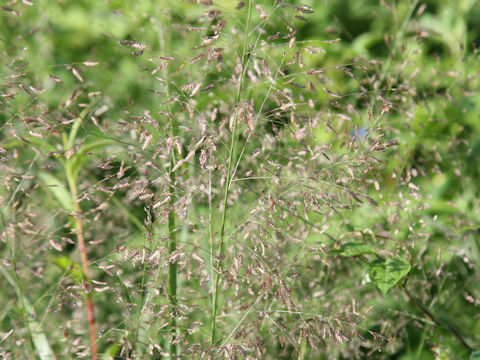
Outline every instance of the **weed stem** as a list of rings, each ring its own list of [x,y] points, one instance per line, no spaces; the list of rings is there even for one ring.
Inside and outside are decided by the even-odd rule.
[[[80,205],[80,201],[78,197],[78,193],[77,184],[73,174],[72,173],[69,159],[67,159],[66,168],[68,182],[74,207],[75,227],[79,250],[81,255],[82,269],[84,276],[84,281],[88,284],[90,278],[88,264],[88,259],[85,242],[82,218],[82,211]],[[95,322],[94,307],[90,294],[87,291],[85,295],[88,317],[89,329],[90,337],[92,360],[98,360]]]
[[[413,304],[419,308],[422,312],[432,320],[435,325],[445,328],[453,334],[459,341],[463,347],[470,351],[474,349],[467,343],[463,337],[458,331],[457,329],[450,325],[446,324],[442,322],[431,312],[421,303],[412,295],[404,284],[403,289],[405,293]]]

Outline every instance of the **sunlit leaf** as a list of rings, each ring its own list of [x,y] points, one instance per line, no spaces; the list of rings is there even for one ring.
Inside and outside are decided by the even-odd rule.
[[[347,257],[352,257],[370,254],[376,254],[376,249],[373,245],[361,242],[351,242],[349,243],[343,244],[341,248],[342,250],[341,254],[340,255]]]
[[[410,264],[407,260],[400,258],[391,258],[389,259],[378,259],[374,261],[369,264],[369,274],[372,281],[379,289],[384,295],[407,274],[411,270]]]
[[[39,175],[47,189],[52,193],[57,200],[66,211],[73,212],[74,210],[74,204],[70,194],[67,189],[66,184],[62,183],[59,179],[54,176],[50,174],[42,171]]]

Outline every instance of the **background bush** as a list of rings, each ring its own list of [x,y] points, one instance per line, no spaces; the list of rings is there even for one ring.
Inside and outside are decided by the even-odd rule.
[[[478,79],[479,7],[476,1],[342,1],[293,3],[258,1],[179,2],[59,1],[11,2],[2,7],[0,27],[1,71],[0,101],[1,203],[1,275],[0,348],[3,359],[97,358],[138,359],[148,358],[383,359],[465,359],[478,357],[479,329],[479,179],[480,136]],[[87,322],[88,307],[93,306],[95,329]]]

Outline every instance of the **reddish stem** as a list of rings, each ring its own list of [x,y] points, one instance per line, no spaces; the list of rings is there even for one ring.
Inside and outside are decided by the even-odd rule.
[[[76,232],[78,243],[79,249],[81,256],[82,268],[85,280],[88,284],[89,278],[90,280],[88,265],[88,259],[85,242],[83,229],[83,225],[81,217],[81,210],[77,194],[77,190],[75,184],[71,184],[71,191],[74,202],[75,219],[76,227]],[[93,303],[87,291],[86,297],[86,301],[88,317],[90,337],[91,349],[92,360],[98,360],[97,349],[97,345],[95,325],[95,320]]]
[[[97,348],[96,339],[95,324],[95,320],[93,303],[88,295],[86,299],[87,305],[88,317],[90,333],[91,350],[92,356],[92,360],[97,360]]]

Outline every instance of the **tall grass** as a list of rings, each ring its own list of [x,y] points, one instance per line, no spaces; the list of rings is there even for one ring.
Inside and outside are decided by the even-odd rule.
[[[241,55],[241,69],[239,77],[234,105],[234,110],[232,131],[230,143],[224,194],[220,229],[218,249],[216,257],[219,259],[215,267],[215,277],[213,293],[210,336],[210,342],[213,346],[215,339],[215,335],[219,285],[220,277],[220,269],[222,260],[224,253],[225,229],[229,194],[231,183],[233,164],[235,160],[237,137],[237,124],[239,120],[239,107],[248,67],[249,56],[247,55],[251,16],[252,2],[249,0],[247,5],[248,9],[243,38],[243,43]]]
[[[112,2],[55,9],[63,16],[52,19],[35,3],[11,4],[3,8],[5,41],[1,45],[3,70],[0,91],[2,215],[0,272],[5,293],[0,303],[0,358],[203,359],[258,359],[425,358],[455,354],[460,358],[475,356],[474,316],[457,316],[462,308],[473,315],[479,294],[473,285],[479,250],[474,238],[479,224],[475,162],[478,157],[474,134],[480,131],[472,116],[480,101],[476,96],[476,49],[459,50],[453,35],[442,47],[432,38],[448,20],[459,38],[472,21],[464,8],[451,5],[457,21],[414,0],[368,5],[340,1],[314,5],[249,0],[232,3],[205,0],[194,2],[117,4]],[[75,26],[83,29],[82,37],[68,37]],[[364,11],[377,17],[356,18]],[[450,66],[463,73],[455,77]],[[432,81],[425,73],[438,74]]]

